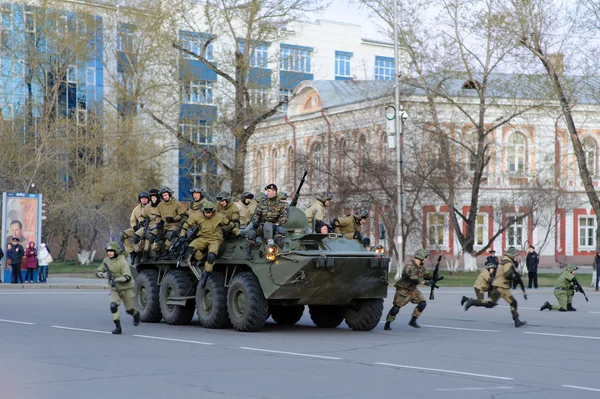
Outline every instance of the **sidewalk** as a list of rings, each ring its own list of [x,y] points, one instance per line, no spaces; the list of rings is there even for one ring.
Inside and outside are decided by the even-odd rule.
[[[45,290],[50,289],[108,289],[107,280],[103,279],[67,276],[63,276],[57,275],[56,277],[49,275],[47,283],[10,284],[3,281],[0,285],[0,290],[5,289],[41,289]]]

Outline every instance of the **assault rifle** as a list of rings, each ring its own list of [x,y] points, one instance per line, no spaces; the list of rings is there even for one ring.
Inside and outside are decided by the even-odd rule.
[[[176,250],[178,251],[178,264],[182,259],[185,253],[185,249],[190,242],[194,239],[199,229],[199,225],[195,225],[187,230],[186,236],[179,236],[173,243],[169,248],[169,252]]]
[[[296,206],[299,199],[300,191],[301,190],[307,176],[308,172],[307,173],[306,169],[301,180],[298,187],[295,192],[292,200],[290,204],[290,206]]]
[[[576,278],[573,278],[572,283],[576,292],[578,292],[582,293],[587,303],[589,300],[583,289],[581,285]]]
[[[120,297],[121,295],[121,294],[117,287],[119,285],[118,284],[114,279],[111,272],[110,271],[106,264],[106,263],[101,264],[103,265],[109,281],[109,283],[117,292]]]
[[[427,282],[426,281],[426,285],[430,285],[431,289],[429,298],[430,300],[434,300],[434,291],[436,288],[440,288],[437,284],[437,282],[445,278],[443,276],[439,276],[439,266],[442,259],[442,255],[441,254],[438,258],[436,265],[434,269],[432,279]]]

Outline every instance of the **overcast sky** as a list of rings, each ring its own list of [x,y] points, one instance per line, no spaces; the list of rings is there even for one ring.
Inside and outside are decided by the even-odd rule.
[[[378,32],[378,25],[382,24],[375,18],[369,18],[369,12],[366,8],[351,4],[344,0],[333,0],[331,5],[324,12],[315,15],[313,19],[323,19],[356,24],[362,26],[362,37],[389,41],[390,39]]]

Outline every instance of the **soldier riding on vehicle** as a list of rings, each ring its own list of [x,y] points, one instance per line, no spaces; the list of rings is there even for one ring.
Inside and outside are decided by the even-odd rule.
[[[143,190],[138,197],[139,204],[134,208],[130,216],[130,227],[122,232],[122,241],[128,256],[131,256],[131,263],[134,263],[137,257],[142,251],[138,245],[143,238],[145,230],[147,230],[149,219],[149,206],[150,194]],[[133,239],[133,244],[134,245],[128,240]]]
[[[159,257],[166,255],[166,248],[170,245],[171,241],[177,237],[171,237],[180,229],[181,223],[186,215],[186,209],[178,200],[173,197],[173,192],[169,187],[165,187],[160,190],[161,202],[158,206],[158,210],[160,214],[160,219],[164,224],[162,227],[162,233],[159,238],[158,248],[159,250]]]
[[[201,207],[207,200],[203,195],[203,190],[198,187],[194,187],[189,190],[192,195],[192,200],[187,211],[188,216],[190,216],[194,213],[201,213]]]
[[[363,237],[361,230],[362,225],[369,216],[369,212],[366,210],[359,210],[350,215],[346,215],[338,219],[333,219],[332,223],[334,228],[334,232],[342,235],[348,239],[356,239],[364,246],[368,248],[370,245],[370,241],[369,237]]]
[[[255,210],[258,204],[254,199],[254,195],[249,192],[243,192],[241,195],[240,201],[234,203],[238,207],[241,227],[244,228],[248,225]]]
[[[256,239],[259,234],[263,234],[265,223],[271,223],[274,241],[282,249],[284,245],[285,231],[282,226],[288,221],[288,214],[287,203],[281,201],[277,195],[278,187],[274,184],[270,184],[265,187],[266,198],[259,203],[251,219],[252,228],[246,234],[247,240],[246,255],[246,259],[251,260],[253,256],[252,252],[256,243]]]
[[[224,234],[228,237],[232,236],[236,237],[240,235],[240,217],[238,208],[232,203],[231,198],[231,193],[223,191],[216,196],[218,202],[216,207],[217,211],[225,216],[229,220],[229,224],[223,227]]]
[[[332,199],[331,195],[325,192],[317,195],[315,200],[311,204],[305,211],[306,217],[307,215],[309,225],[313,231],[317,231],[316,227],[319,222],[324,223],[325,215],[325,208],[329,206]]]

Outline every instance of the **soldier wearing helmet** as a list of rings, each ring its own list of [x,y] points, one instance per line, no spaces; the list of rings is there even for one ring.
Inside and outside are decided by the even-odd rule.
[[[230,221],[221,213],[217,212],[215,204],[207,200],[201,208],[202,212],[193,214],[183,225],[180,233],[180,237],[185,237],[188,229],[194,226],[198,226],[196,237],[189,245],[184,256],[184,262],[190,262],[193,255],[195,260],[200,261],[203,257],[205,252],[207,252],[204,267],[204,272],[199,283],[202,288],[204,287],[208,278],[208,273],[212,272],[217,255],[224,239],[222,227],[229,225]]]
[[[238,208],[232,203],[231,198],[231,193],[223,191],[216,196],[218,202],[216,205],[217,212],[222,213],[229,221],[229,225],[223,228],[225,236],[229,237],[234,236],[236,237],[240,235],[240,216]]]
[[[128,256],[131,256],[131,263],[134,263],[138,254],[142,252],[139,247],[139,243],[143,238],[150,217],[149,212],[149,208],[150,194],[143,190],[138,197],[139,204],[134,208],[130,216],[130,227],[122,232],[121,238],[126,252]],[[129,241],[133,238],[133,244]]]
[[[156,239],[161,235],[158,231],[162,231],[162,221],[160,217],[160,212],[158,206],[160,203],[160,193],[158,189],[152,188],[154,189],[149,190],[150,199],[149,206],[147,207],[149,219],[149,225],[146,232],[144,246],[140,262],[148,262],[150,255],[151,245],[155,243]]]
[[[332,199],[331,195],[325,192],[323,192],[316,196],[315,200],[311,204],[305,211],[305,213],[308,219],[308,224],[314,232],[317,222],[325,220],[325,209],[329,206]]]
[[[477,300],[484,300],[485,292],[488,292],[488,297],[490,296],[489,292],[491,291],[491,283],[494,277],[496,266],[496,264],[491,262],[486,264],[479,274],[473,287],[476,295]],[[470,298],[463,296],[461,300],[461,306]]]
[[[208,200],[204,196],[203,190],[199,187],[194,187],[189,190],[192,195],[192,200],[186,213],[190,216],[194,213],[201,213],[201,206]]]
[[[255,195],[255,199],[257,203],[257,204],[264,200],[266,197],[267,199],[266,193],[262,191],[260,191]]]
[[[159,238],[158,246],[159,252],[158,256],[165,256],[165,247],[170,246],[170,241],[169,237],[174,231],[178,230],[186,212],[185,206],[173,197],[173,192],[169,187],[164,187],[160,190],[160,194],[162,201],[158,206],[158,210],[160,213],[161,222],[164,223],[162,230],[162,234]]]
[[[464,305],[466,311],[472,306],[483,306],[487,308],[491,308],[497,305],[498,300],[502,298],[510,305],[510,309],[515,327],[520,327],[526,324],[526,321],[520,321],[517,309],[517,302],[510,290],[511,283],[516,273],[518,277],[514,259],[520,253],[515,247],[509,247],[506,251],[496,271],[492,284],[493,289],[489,296],[489,300],[468,299]]]
[[[410,302],[417,305],[413,311],[409,326],[416,328],[420,328],[416,321],[426,307],[426,301],[417,286],[425,284],[426,280],[431,280],[433,277],[433,273],[426,270],[424,266],[424,261],[429,255],[429,251],[425,249],[418,249],[412,260],[403,270],[400,280],[395,284],[396,292],[394,297],[393,306],[388,313],[384,329],[391,330],[391,324],[395,319],[400,309]]]
[[[362,226],[370,214],[367,210],[357,210],[352,214],[346,215],[338,219],[333,219],[332,223],[335,233],[342,234],[345,238],[358,240],[363,246],[368,247],[370,246],[370,239],[367,237],[363,237],[361,230]]]
[[[574,282],[577,282],[575,275],[578,267],[573,264],[569,264],[557,279],[554,285],[554,294],[558,302],[558,305],[551,305],[547,300],[540,309],[542,311],[546,309],[550,310],[567,311],[577,311],[572,305],[573,298],[575,291]]]
[[[101,265],[96,269],[96,276],[99,278],[108,278],[111,286],[110,295],[110,309],[114,323],[116,328],[112,332],[112,334],[122,334],[119,309],[122,300],[127,313],[133,317],[133,322],[134,326],[139,325],[140,319],[140,314],[134,307],[133,301],[134,293],[133,295],[134,282],[131,273],[130,265],[126,259],[121,253],[121,248],[117,242],[109,242],[105,247],[107,257],[103,260]]]
[[[268,184],[265,188],[265,192],[266,198],[260,201],[255,211],[252,216],[251,222],[252,226],[246,233],[247,240],[246,255],[246,259],[250,260],[254,257],[252,252],[256,244],[256,239],[259,233],[262,233],[262,229],[265,222],[269,222],[273,224],[274,242],[282,249],[284,244],[285,231],[283,227],[288,220],[288,210],[286,202],[282,202],[277,195],[278,189],[275,184]]]
[[[249,192],[243,192],[240,197],[240,201],[235,202],[239,212],[240,222],[241,227],[245,228],[249,223],[258,203],[254,199],[254,195]]]

